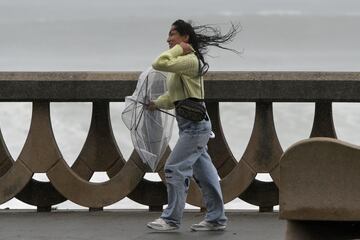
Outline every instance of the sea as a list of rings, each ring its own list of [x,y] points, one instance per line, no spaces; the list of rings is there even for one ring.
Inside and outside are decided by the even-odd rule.
[[[178,19],[190,20],[194,25],[211,24],[219,28],[224,34],[228,31],[232,23],[241,25],[240,30],[234,41],[225,46],[238,50],[240,54],[211,47],[206,58],[210,65],[210,71],[360,71],[360,32],[358,28],[360,21],[360,2],[356,0],[208,0],[189,1],[154,0],[146,1],[135,0],[129,1],[107,0],[0,0],[0,71],[144,71],[161,52],[167,49],[166,39],[171,23]],[[69,165],[75,161],[86,139],[91,119],[91,103],[65,102],[67,103],[51,103],[51,119],[55,138],[64,157]],[[273,103],[275,126],[281,145],[284,150],[298,141],[309,137],[314,115],[314,103]],[[248,143],[254,121],[255,103],[251,102],[229,103],[224,101],[220,106],[223,129],[228,143],[236,159],[240,159]],[[32,106],[31,102],[0,102],[0,128],[7,146],[13,158],[17,160],[25,141],[30,125]],[[356,145],[360,144],[360,105],[356,103],[333,103],[334,122],[338,138]],[[128,158],[133,149],[129,132],[120,118],[125,105],[119,102],[110,102],[111,123],[116,140],[124,157]],[[104,209],[146,209],[147,207],[126,198]],[[0,209],[32,209],[36,208],[20,201],[13,199],[0,205]],[[257,209],[257,207],[244,202],[238,198],[224,205],[228,209]],[[53,207],[60,209],[85,209],[81,206],[68,201]],[[108,179],[104,172],[96,172],[92,178],[91,182],[102,182]],[[154,181],[161,181],[156,173],[147,173],[144,178]],[[178,138],[176,125],[169,146],[174,146]],[[258,174],[257,179],[264,181],[271,181],[269,174]],[[35,174],[34,178],[40,181],[48,181],[46,174]],[[187,204],[186,208],[197,208]]]

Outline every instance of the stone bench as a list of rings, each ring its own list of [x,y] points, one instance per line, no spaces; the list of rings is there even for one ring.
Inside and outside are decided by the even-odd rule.
[[[360,147],[332,138],[317,137],[301,141],[291,146],[282,156],[280,162],[280,218],[288,220],[287,239],[347,239],[354,237],[359,236],[360,232],[359,223],[355,221],[360,221]]]

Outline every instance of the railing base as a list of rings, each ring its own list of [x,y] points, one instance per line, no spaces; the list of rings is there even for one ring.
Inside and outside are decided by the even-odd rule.
[[[89,211],[90,212],[94,212],[103,211],[103,210],[102,206],[101,208],[91,208],[90,206]]]
[[[266,206],[261,207],[260,205],[259,210],[259,212],[273,212],[273,206],[266,207]]]
[[[163,206],[161,205],[159,206],[149,206],[149,211],[152,212],[162,212],[163,208]]]
[[[51,208],[52,210],[51,206],[39,207],[38,205],[37,210],[37,212],[51,212]]]

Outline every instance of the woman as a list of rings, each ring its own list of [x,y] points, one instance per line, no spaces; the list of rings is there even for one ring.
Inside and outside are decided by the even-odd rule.
[[[168,196],[168,206],[159,218],[147,224],[149,228],[160,230],[174,230],[179,228],[185,204],[191,176],[195,179],[201,189],[207,211],[204,221],[190,226],[194,231],[221,230],[226,229],[227,218],[224,212],[224,205],[217,172],[207,152],[207,145],[211,132],[211,123],[207,117],[198,122],[183,118],[177,114],[176,118],[178,123],[179,131],[179,139],[165,165],[165,172]],[[160,55],[153,64],[153,68],[160,71],[170,72],[167,81],[168,91],[154,101],[149,103],[148,110],[154,111],[159,108],[168,109],[174,108],[177,103],[183,99],[190,98],[202,104],[204,98],[203,75],[208,71],[208,65],[203,58],[208,46],[214,46],[236,52],[235,50],[225,48],[220,44],[230,42],[237,33],[238,27],[233,25],[231,30],[223,36],[217,29],[207,25],[195,27],[182,20],[177,20],[172,24],[167,41],[170,49]],[[213,34],[204,34],[209,32]]]

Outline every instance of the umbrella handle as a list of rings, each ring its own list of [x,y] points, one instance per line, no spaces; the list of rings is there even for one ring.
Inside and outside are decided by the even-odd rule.
[[[157,110],[164,113],[169,115],[173,117],[177,117],[175,115],[167,112],[158,108],[155,109]]]
[[[171,116],[176,117],[175,115],[167,112],[158,108],[155,109],[163,113],[167,114]],[[136,101],[139,103],[145,106],[149,106],[149,104],[144,103],[140,101]]]

